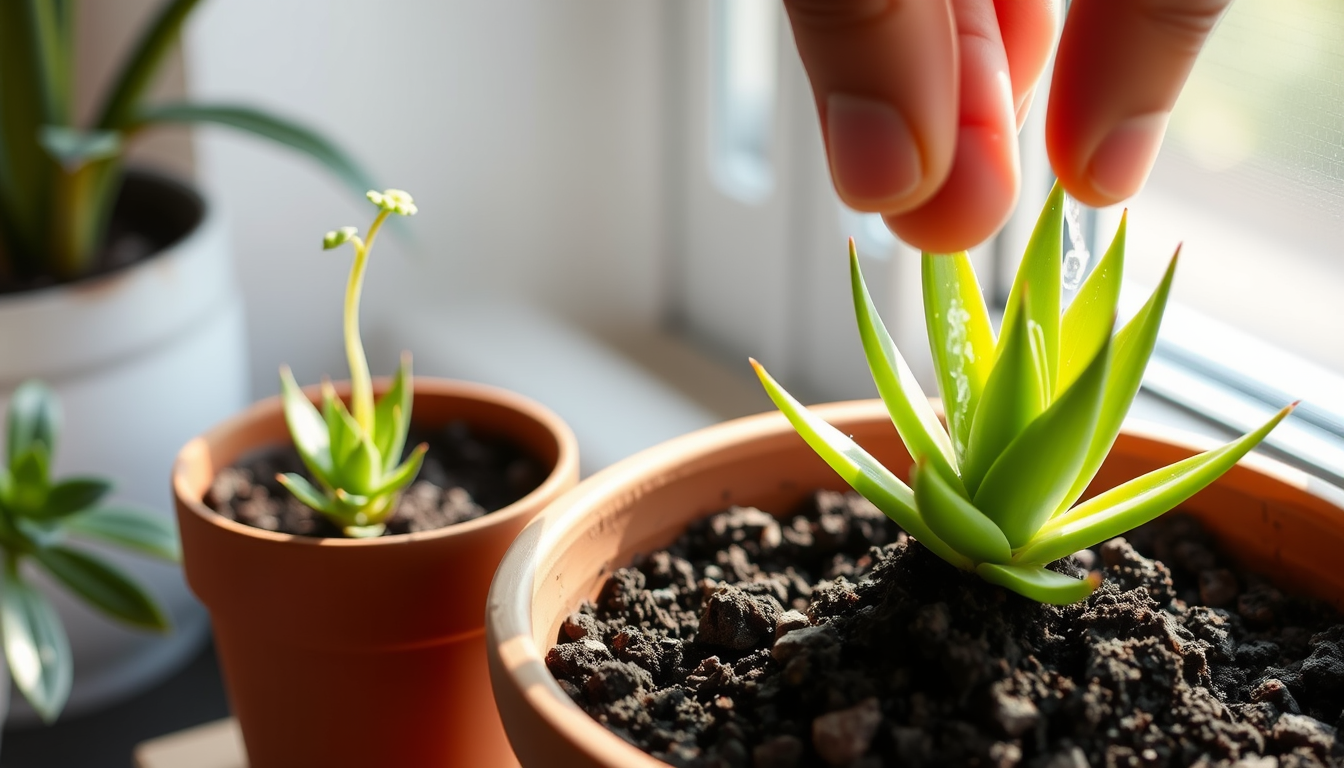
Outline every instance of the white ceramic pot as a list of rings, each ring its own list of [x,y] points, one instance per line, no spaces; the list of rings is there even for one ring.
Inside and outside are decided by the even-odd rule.
[[[54,463],[54,475],[93,474],[115,480],[114,500],[140,505],[173,519],[168,477],[175,454],[188,439],[246,405],[249,399],[246,345],[242,297],[233,274],[226,232],[219,216],[189,187],[157,176],[129,174],[120,207],[131,224],[153,231],[169,244],[156,254],[120,271],[74,284],[0,297],[0,396],[5,406],[15,387],[28,378],[43,378],[59,395],[65,417]],[[180,568],[101,549],[154,593],[170,613],[175,630],[165,637],[124,628],[46,583],[43,588],[56,604],[70,636],[75,662],[75,681],[65,717],[108,706],[163,679],[189,661],[207,637],[207,616],[185,587]],[[35,714],[16,693],[7,722],[20,725],[38,722]]]

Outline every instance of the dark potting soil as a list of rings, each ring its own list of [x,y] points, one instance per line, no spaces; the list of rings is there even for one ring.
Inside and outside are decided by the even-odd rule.
[[[407,441],[407,452],[422,441],[430,445],[416,480],[404,491],[387,523],[386,535],[432,530],[474,519],[511,504],[536,488],[546,478],[542,464],[506,440],[473,435],[465,422],[456,421],[437,431],[412,429]],[[342,537],[342,531],[320,514],[300,502],[274,478],[279,473],[295,472],[313,480],[292,445],[256,453],[219,472],[204,499],[207,506],[230,519],[265,530],[314,537]]]
[[[734,508],[699,522],[667,550],[651,553],[611,575],[596,601],[568,617],[546,663],[576,704],[625,739],[672,765],[783,768],[794,766],[1029,766],[1033,768],[1124,766],[1344,767],[1344,618],[1322,603],[1283,594],[1261,577],[1231,568],[1195,520],[1174,514],[1051,567],[1081,577],[1085,568],[1101,569],[1106,581],[1087,601],[1064,608],[1037,604],[955,569],[910,539],[862,497],[822,491],[795,517],[779,519],[757,509]]]

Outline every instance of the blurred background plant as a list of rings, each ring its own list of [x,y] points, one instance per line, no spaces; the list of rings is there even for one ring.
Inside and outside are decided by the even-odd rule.
[[[165,4],[131,50],[87,126],[75,125],[75,0],[24,0],[0,3],[0,289],[12,290],[74,280],[99,270],[102,248],[122,179],[124,149],[148,127],[166,123],[216,123],[247,131],[308,154],[360,192],[372,186],[363,171],[335,145],[300,124],[244,106],[188,103],[144,104],[144,97],[167,53],[199,0],[172,0]]]
[[[73,477],[55,483],[49,475],[62,419],[57,397],[43,382],[31,380],[19,386],[11,399],[7,419],[6,464],[0,467],[0,552],[3,556],[3,588],[0,592],[0,636],[14,685],[47,723],[56,719],[70,695],[74,663],[68,638],[53,604],[24,576],[24,562],[32,562],[93,608],[129,626],[165,632],[170,628],[166,613],[149,593],[114,565],[88,551],[68,546],[67,539],[73,535],[175,563],[180,556],[175,527],[164,517],[129,507],[99,505],[112,489],[112,483],[98,477]]]

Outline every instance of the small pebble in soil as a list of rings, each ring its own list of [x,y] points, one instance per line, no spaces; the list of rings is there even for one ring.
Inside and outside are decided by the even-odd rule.
[[[418,477],[402,494],[392,515],[387,519],[387,535],[433,530],[472,520],[513,503],[537,487],[545,477],[541,464],[506,440],[473,435],[465,422],[455,421],[438,430],[412,430],[407,441],[407,452],[422,442],[429,446]],[[294,472],[314,481],[291,445],[257,452],[218,473],[204,499],[207,506],[231,520],[267,530],[312,537],[341,537],[343,533],[325,517],[298,501],[274,478],[277,474]]]
[[[912,541],[862,497],[819,491],[805,509],[780,519],[755,509],[733,508],[695,523],[675,544],[614,572],[599,596],[566,619],[546,662],[570,698],[614,732],[672,766],[763,768],[917,766],[1022,766],[1026,768],[1083,768],[1107,766],[1344,767],[1344,619],[1324,604],[1282,594],[1261,577],[1234,569],[1194,519],[1174,514],[1051,566],[1076,578],[1090,568],[1101,569],[1106,581],[1086,602],[1062,607],[1039,605],[956,570]]]

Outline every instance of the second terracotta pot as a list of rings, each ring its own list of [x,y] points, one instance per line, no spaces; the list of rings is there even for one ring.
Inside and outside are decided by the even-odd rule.
[[[232,708],[241,726],[251,768],[284,767],[513,765],[514,761],[492,701],[486,666],[483,621],[486,595],[495,567],[514,537],[539,511],[578,481],[577,446],[572,432],[554,413],[519,395],[486,386],[419,378],[414,381],[413,423],[422,428],[464,419],[476,435],[505,437],[541,462],[548,475],[538,488],[510,506],[477,519],[434,531],[360,540],[307,538],[269,532],[227,520],[201,502],[217,472],[252,452],[290,441],[278,397],[264,401],[188,443],[179,455],[172,474],[187,582],[211,613],[216,643]]]
[[[589,477],[522,532],[502,562],[491,590],[487,624],[491,670],[497,702],[519,760],[527,767],[653,768],[665,765],[617,736],[576,706],[551,675],[543,658],[555,643],[563,620],[585,599],[595,599],[607,577],[638,554],[667,546],[693,521],[733,505],[747,505],[785,514],[818,488],[845,490],[849,487],[800,439],[781,413],[771,412],[710,427],[649,449]],[[1252,455],[1180,507],[1199,517],[1223,547],[1245,566],[1270,576],[1285,588],[1325,598],[1344,610],[1344,571],[1337,562],[1344,549],[1344,515],[1338,490],[1278,463]],[[1095,493],[1213,446],[1157,428],[1129,425],[1119,438],[1090,491]],[[814,412],[855,440],[901,477],[912,463],[880,400],[818,406]]]

